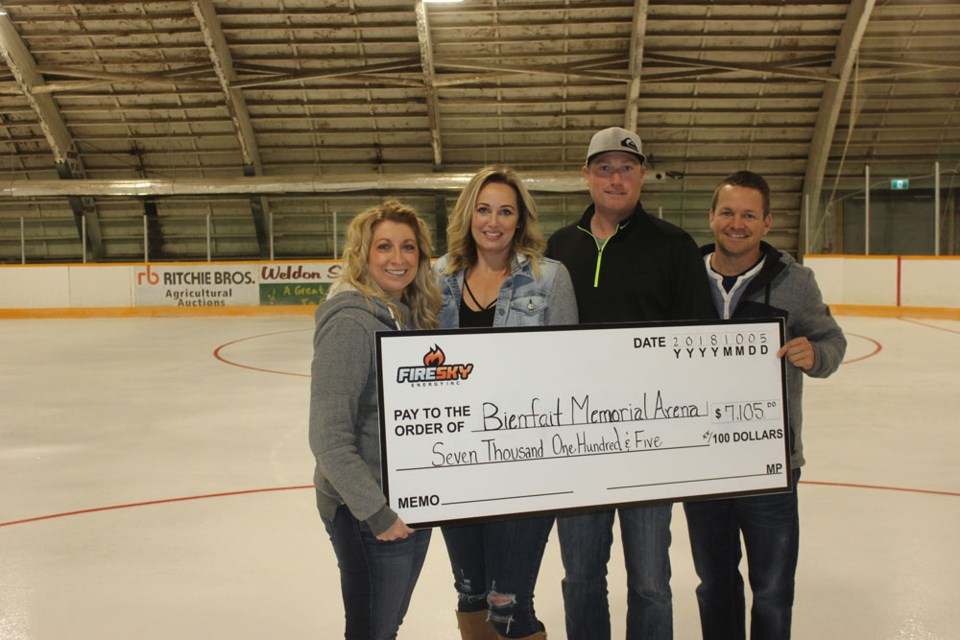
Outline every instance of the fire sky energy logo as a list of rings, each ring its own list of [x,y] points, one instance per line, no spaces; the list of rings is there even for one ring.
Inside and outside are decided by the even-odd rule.
[[[467,380],[473,370],[474,364],[445,364],[446,356],[440,347],[435,344],[423,357],[423,366],[399,367],[397,371],[397,383],[410,383],[415,386],[431,386],[445,384],[458,384],[462,380]]]

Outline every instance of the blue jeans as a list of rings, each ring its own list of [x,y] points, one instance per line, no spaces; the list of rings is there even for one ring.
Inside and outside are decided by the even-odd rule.
[[[671,539],[670,526],[673,504],[657,504],[619,508],[620,527],[627,574],[627,640],[672,640],[673,634],[669,550]],[[562,584],[568,640],[609,640],[611,635],[609,609],[607,597],[607,569],[613,538],[614,510],[558,517],[558,533],[565,574]]]
[[[790,493],[686,503],[685,508],[695,568],[701,582],[697,589],[703,640],[745,640],[745,609],[744,582],[739,570],[741,555],[741,531],[746,550],[753,601],[751,612],[751,640],[785,640],[790,638],[795,579],[799,545],[799,521],[796,485],[800,477],[800,470],[793,471],[794,489]]]
[[[346,506],[340,506],[332,522],[321,516],[333,546],[338,562],[346,625],[344,638],[348,640],[382,640],[395,639],[406,612],[427,553],[431,530],[421,530],[405,539],[388,542],[378,541],[365,524],[355,519]]]
[[[462,612],[490,611],[489,618],[501,636],[508,638],[522,638],[544,630],[542,623],[537,619],[534,607],[534,591],[546,543],[555,518],[551,516],[513,519],[460,526],[446,526],[441,529],[447,546],[459,599],[458,610]]]

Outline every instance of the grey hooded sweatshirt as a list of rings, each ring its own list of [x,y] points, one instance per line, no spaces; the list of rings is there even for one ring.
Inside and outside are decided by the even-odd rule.
[[[367,524],[374,535],[382,534],[397,520],[397,514],[387,505],[381,479],[375,332],[395,330],[402,327],[382,301],[367,298],[351,287],[342,285],[335,288],[316,312],[309,420],[309,440],[316,462],[314,481],[319,512],[332,521],[338,507],[345,504],[357,519]],[[398,302],[401,313],[407,314],[407,308]]]
[[[784,317],[786,321],[785,342],[802,335],[808,338],[815,352],[815,365],[809,370],[803,371],[787,362],[786,369],[786,389],[791,451],[791,469],[799,468],[805,464],[802,439],[802,404],[803,374],[817,378],[827,378],[839,368],[845,354],[847,342],[842,330],[824,302],[812,270],[799,264],[789,255],[781,252],[765,242],[760,243],[762,262],[738,277],[732,289],[726,293],[722,276],[710,268],[710,255],[716,250],[713,243],[702,248],[707,274],[712,283],[711,290],[718,315],[723,319]]]

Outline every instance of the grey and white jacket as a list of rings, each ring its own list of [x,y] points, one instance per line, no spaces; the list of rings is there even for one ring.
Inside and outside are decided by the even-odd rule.
[[[397,515],[388,505],[382,489],[375,332],[405,329],[381,301],[367,298],[351,286],[336,286],[315,313],[314,353],[311,370],[311,393],[309,417],[309,440],[316,462],[314,481],[319,512],[332,521],[338,506],[345,504],[357,519],[367,524],[374,535],[382,534],[396,521]],[[402,313],[408,313],[402,303],[397,303]]]
[[[722,319],[785,317],[785,342],[800,336],[807,337],[814,349],[815,361],[813,368],[805,372],[786,362],[786,387],[791,449],[791,468],[800,468],[805,462],[801,435],[802,425],[802,373],[818,378],[828,377],[838,369],[845,354],[847,341],[840,327],[824,302],[812,270],[799,264],[789,255],[781,252],[763,241],[760,246],[763,257],[762,263],[740,276],[729,292],[725,291],[722,284],[723,276],[710,268],[710,257],[716,246],[711,244],[701,248],[711,286],[711,292],[718,315]]]

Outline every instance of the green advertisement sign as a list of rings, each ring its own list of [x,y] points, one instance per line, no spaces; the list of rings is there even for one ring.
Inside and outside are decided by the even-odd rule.
[[[264,306],[273,305],[318,305],[324,301],[332,283],[298,282],[260,284],[260,305]]]

